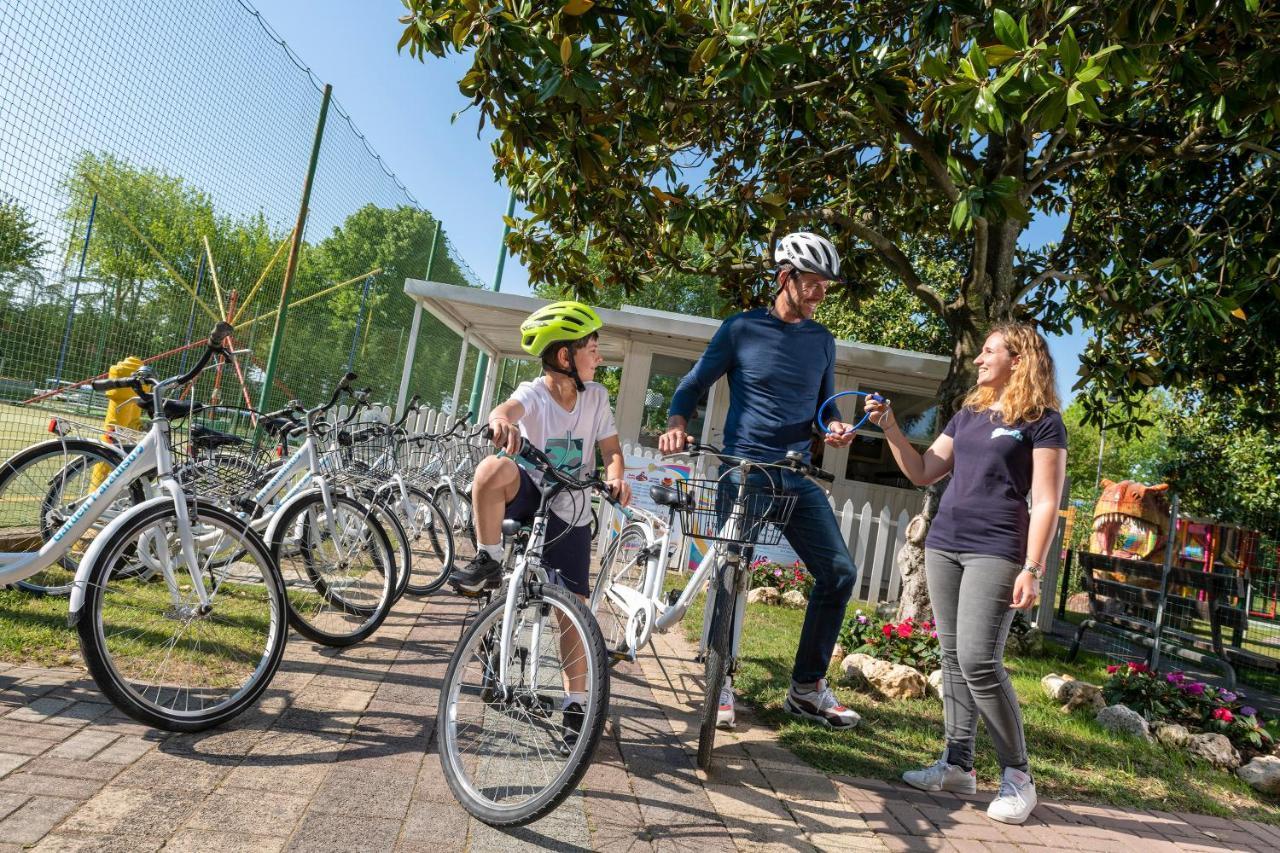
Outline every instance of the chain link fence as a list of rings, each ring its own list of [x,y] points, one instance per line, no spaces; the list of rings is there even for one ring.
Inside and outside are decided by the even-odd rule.
[[[130,4],[114,0],[51,0],[8,5],[0,20],[0,350],[0,434],[5,455],[43,436],[49,408],[99,419],[107,402],[84,384],[128,356],[146,359],[160,376],[180,371],[198,354],[197,345],[218,319],[233,323],[240,364],[201,388],[218,402],[271,409],[294,397],[308,403],[321,398],[345,370],[355,370],[382,400],[394,402],[409,341],[412,303],[402,290],[406,276],[474,286],[480,280],[457,253],[437,220],[414,199],[360,133],[348,113],[246,2],[227,0]],[[452,388],[461,341],[429,315],[423,315],[409,389],[439,407]],[[310,201],[301,234],[294,234],[307,184]],[[287,305],[282,334],[276,334],[285,291]]]

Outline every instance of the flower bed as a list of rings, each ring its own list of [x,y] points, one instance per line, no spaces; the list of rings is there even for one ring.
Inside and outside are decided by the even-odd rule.
[[[865,654],[894,663],[910,666],[926,675],[940,668],[940,647],[933,621],[926,620],[917,624],[910,618],[898,623],[871,617],[858,610],[845,620],[838,641],[848,652]]]
[[[763,587],[777,589],[781,595],[793,590],[798,590],[807,597],[813,585],[813,578],[802,568],[799,560],[789,566],[769,561],[762,556],[752,562],[751,567],[750,588],[754,589]]]
[[[1152,672],[1146,664],[1130,662],[1126,665],[1111,665],[1107,667],[1109,677],[1102,687],[1108,705],[1123,704],[1145,717],[1148,721],[1180,724],[1193,731],[1224,734],[1244,756],[1268,753],[1275,745],[1274,734],[1261,721],[1257,710],[1246,703],[1244,693],[1230,691],[1191,679],[1181,672],[1175,671],[1162,675]]]

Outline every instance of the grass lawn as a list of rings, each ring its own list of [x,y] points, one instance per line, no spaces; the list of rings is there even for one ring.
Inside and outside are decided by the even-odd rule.
[[[1061,661],[1062,650],[1050,643],[1047,657],[1005,659],[1022,704],[1033,774],[1042,798],[1091,802],[1113,806],[1191,812],[1280,823],[1280,799],[1264,797],[1235,777],[1176,751],[1103,730],[1085,711],[1065,716],[1040,688],[1040,679],[1049,672],[1067,673],[1099,685],[1105,677],[1103,659],[1085,654],[1069,665]],[[897,781],[903,770],[933,762],[942,748],[943,705],[935,699],[878,701],[863,693],[836,687],[842,701],[862,715],[862,725],[852,732],[835,732],[788,716],[782,708],[804,611],[751,604],[743,634],[741,666],[735,685],[740,696],[757,709],[762,720],[778,730],[780,742],[812,766],[828,772]],[[980,782],[993,787],[999,772],[990,740],[981,726],[975,755]],[[697,642],[703,608],[691,607],[684,627],[692,641]],[[836,685],[838,673],[833,668],[830,681]]]

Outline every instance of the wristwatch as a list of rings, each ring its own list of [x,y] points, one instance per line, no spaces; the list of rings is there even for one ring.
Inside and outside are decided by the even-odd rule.
[[[1042,581],[1044,574],[1044,566],[1036,561],[1028,559],[1025,563],[1022,570],[1030,573],[1035,577],[1037,581]]]

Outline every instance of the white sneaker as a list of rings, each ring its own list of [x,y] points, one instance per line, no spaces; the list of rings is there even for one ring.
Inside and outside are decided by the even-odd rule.
[[[948,750],[944,749],[941,758],[932,765],[921,769],[907,771],[902,774],[903,781],[918,789],[929,792],[945,791],[970,794],[976,793],[976,772],[972,770],[966,772],[961,767],[948,762]]]
[[[860,716],[853,710],[842,705],[828,685],[826,679],[820,679],[817,683],[815,691],[798,691],[793,681],[784,703],[784,709],[793,715],[816,721],[836,729],[852,729],[860,723]]]
[[[732,679],[727,676],[721,688],[717,716],[717,728],[732,729],[736,722],[734,703],[735,699],[732,687]]]
[[[992,801],[987,811],[989,818],[1007,824],[1021,824],[1025,822],[1037,804],[1037,798],[1034,783],[1028,774],[1013,768],[1004,768],[1002,779],[996,799]]]

